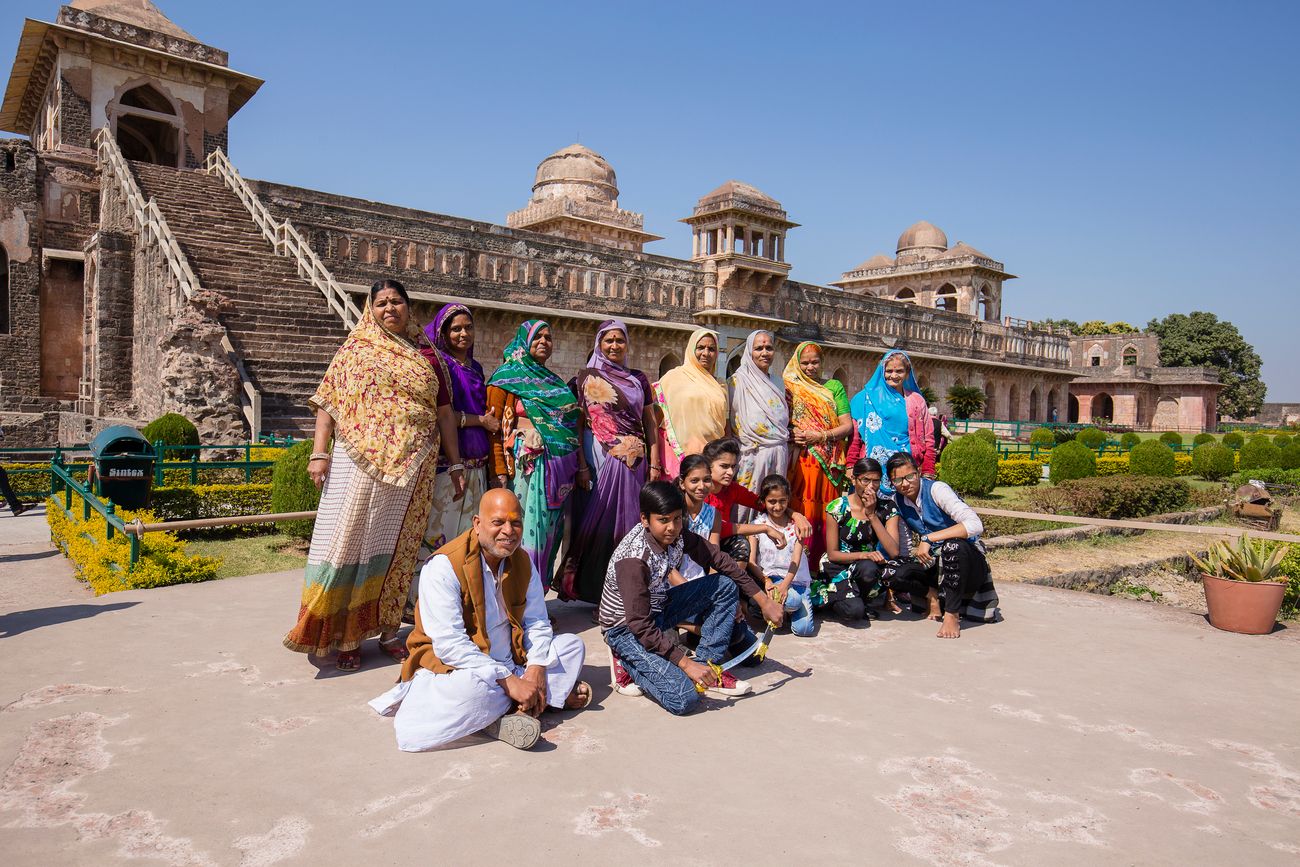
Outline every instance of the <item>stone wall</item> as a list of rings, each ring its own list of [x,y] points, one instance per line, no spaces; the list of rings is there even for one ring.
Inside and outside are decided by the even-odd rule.
[[[40,274],[41,262],[38,233],[39,193],[37,183],[37,156],[31,144],[26,140],[0,139],[0,243],[8,257],[8,272],[6,328],[0,330],[0,408],[13,410],[39,406],[40,360]]]

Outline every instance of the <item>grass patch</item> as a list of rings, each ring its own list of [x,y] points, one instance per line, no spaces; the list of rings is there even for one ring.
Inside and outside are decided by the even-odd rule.
[[[188,553],[221,558],[222,562],[216,577],[223,578],[305,568],[306,553],[297,540],[280,533],[253,536],[241,535],[187,540]]]

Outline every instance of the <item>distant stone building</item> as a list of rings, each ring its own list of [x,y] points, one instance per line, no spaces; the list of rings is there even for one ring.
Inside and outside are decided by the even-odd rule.
[[[1223,387],[1215,369],[1198,367],[1161,367],[1159,363],[1159,339],[1155,334],[1133,333],[1117,335],[1076,336],[1071,338],[1071,363],[1081,373],[1070,385],[1069,420],[1122,425],[1144,430],[1197,432],[1218,427],[1217,398]]]
[[[0,420],[14,442],[82,441],[109,417],[144,422],[167,410],[193,417],[209,441],[237,439],[259,430],[304,432],[312,423],[305,404],[377,278],[394,277],[408,285],[423,320],[448,299],[473,305],[479,323],[478,356],[490,369],[521,320],[539,316],[550,321],[558,339],[552,367],[567,377],[585,361],[599,320],[618,316],[630,325],[631,363],[654,377],[680,363],[689,332],[706,324],[723,336],[718,374],[734,369],[748,332],[773,329],[783,356],[801,339],[814,339],[826,346],[825,371],[856,391],[888,348],[904,348],[914,357],[920,382],[941,396],[958,382],[986,390],[989,417],[1049,420],[1054,407],[1063,413],[1079,371],[1071,367],[1069,338],[1002,316],[1002,284],[1012,277],[1000,263],[920,222],[901,236],[895,259],[876,256],[829,287],[791,281],[786,235],[797,225],[777,200],[741,181],[730,180],[699,199],[684,220],[694,231],[690,259],[644,252],[659,237],[645,230],[643,215],[620,207],[616,174],[608,161],[582,144],[568,146],[541,160],[528,202],[500,225],[243,178],[226,159],[229,120],[263,83],[230,68],[226,52],[203,43],[166,18],[149,0],[74,0],[51,23],[26,20],[0,112],[0,128],[28,138],[0,140]]]

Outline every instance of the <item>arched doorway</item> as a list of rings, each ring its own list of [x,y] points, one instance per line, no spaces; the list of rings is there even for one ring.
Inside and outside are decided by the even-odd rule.
[[[661,359],[659,366],[659,378],[661,378],[670,370],[678,366],[682,363],[675,353],[669,352]]]
[[[180,122],[175,108],[167,97],[151,84],[144,84],[123,93],[110,107],[114,122],[116,142],[127,159],[174,167],[180,167]]]
[[[945,284],[937,290],[935,297],[935,308],[953,312],[957,312],[957,290],[952,284]]]
[[[1010,385],[1008,392],[1008,413],[1007,418],[1013,420],[1019,420],[1021,414],[1020,405],[1020,394],[1018,385],[1014,383]]]
[[[1077,423],[1079,420],[1079,404],[1076,396],[1072,394],[1068,396],[1068,421],[1071,423]]]
[[[1041,400],[1038,388],[1034,386],[1031,390],[1029,397],[1029,407],[1028,412],[1030,421],[1043,421],[1043,416],[1041,413]]]
[[[1114,417],[1114,407],[1112,397],[1106,393],[1101,393],[1094,396],[1092,400],[1092,423],[1108,423],[1112,421]]]
[[[895,296],[895,300],[907,303],[916,303],[916,298],[915,293],[912,289],[904,287],[905,288],[900,289]]]
[[[984,389],[985,393],[985,405],[983,415],[984,419],[995,419],[1000,417],[997,415],[998,409],[994,384],[991,382],[986,382]]]
[[[979,318],[985,321],[995,321],[997,318],[997,310],[993,293],[989,286],[985,285],[981,287],[979,295]]]

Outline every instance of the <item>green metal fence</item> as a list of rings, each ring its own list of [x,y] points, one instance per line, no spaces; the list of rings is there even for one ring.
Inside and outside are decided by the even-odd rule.
[[[106,523],[106,537],[111,540],[117,532],[127,537],[130,551],[130,563],[132,567],[139,561],[140,541],[138,536],[126,532],[124,522],[116,513],[116,506],[110,501],[102,501],[91,493],[87,488],[73,478],[67,467],[56,457],[51,463],[49,470],[52,482],[51,496],[56,500],[70,519],[77,520],[73,504],[74,498],[80,501],[81,521],[88,521],[92,511],[103,517]]]

